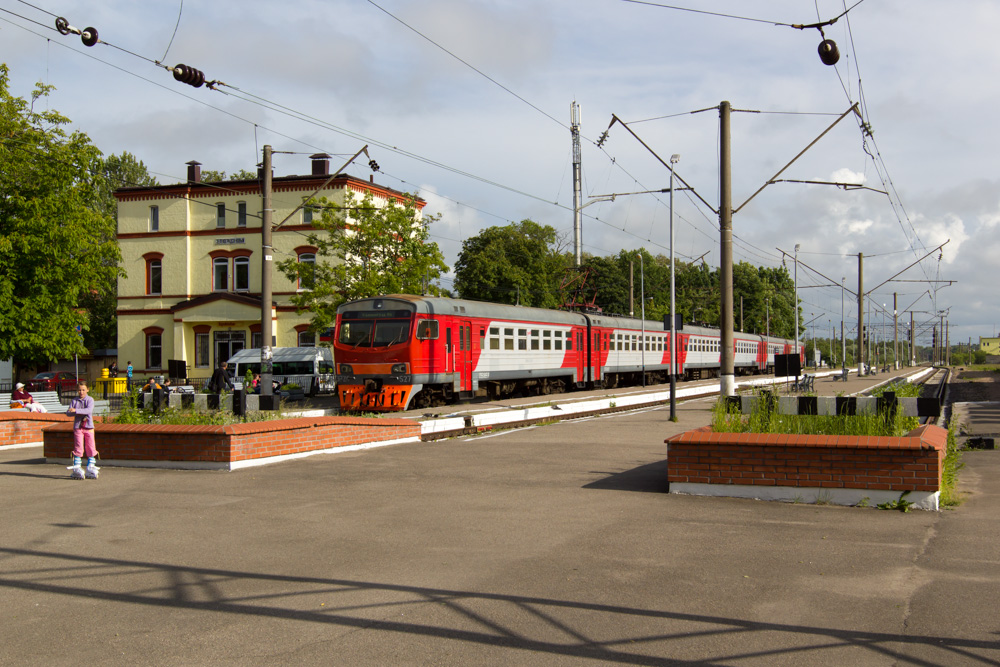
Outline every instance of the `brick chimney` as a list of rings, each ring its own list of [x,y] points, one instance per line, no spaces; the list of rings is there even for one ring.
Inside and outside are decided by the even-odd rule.
[[[186,163],[188,165],[187,174],[187,179],[189,183],[201,183],[201,163],[193,160]]]
[[[310,156],[312,163],[312,175],[319,176],[329,175],[330,171],[330,155],[323,153],[318,153]]]

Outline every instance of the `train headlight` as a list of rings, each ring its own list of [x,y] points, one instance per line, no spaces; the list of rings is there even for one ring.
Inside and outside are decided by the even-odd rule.
[[[339,366],[340,374],[345,375],[353,375],[353,369],[351,365],[347,364],[340,364]]]
[[[391,374],[406,374],[408,371],[408,364],[404,363],[400,363],[398,364],[394,364],[391,369]]]

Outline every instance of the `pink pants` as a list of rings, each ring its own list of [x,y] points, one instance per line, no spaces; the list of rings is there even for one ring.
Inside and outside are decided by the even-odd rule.
[[[72,456],[79,457],[86,455],[88,457],[96,457],[96,449],[94,433],[94,429],[73,429],[74,439],[74,447],[72,452]]]

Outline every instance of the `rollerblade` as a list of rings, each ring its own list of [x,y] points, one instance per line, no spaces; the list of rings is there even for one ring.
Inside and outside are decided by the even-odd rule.
[[[67,467],[70,471],[70,478],[76,480],[76,479],[83,480],[85,477],[85,473],[83,468],[79,464],[72,466]]]
[[[91,463],[85,468],[85,479],[98,479],[99,473],[100,468]]]

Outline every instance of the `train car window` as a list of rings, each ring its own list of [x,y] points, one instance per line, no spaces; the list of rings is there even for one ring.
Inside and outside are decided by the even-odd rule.
[[[471,330],[471,325],[467,325],[464,327],[465,331],[465,341],[466,349],[472,351]]]
[[[537,329],[531,329],[531,350],[539,350],[540,348],[539,341],[540,331]]]
[[[519,337],[517,343],[517,350],[527,350],[527,339],[523,337]],[[523,329],[519,331],[524,331]]]
[[[418,324],[416,334],[416,338],[419,340],[433,340],[439,338],[439,323],[435,320],[421,320]]]
[[[504,336],[507,337],[512,337],[514,334],[514,329],[512,328],[505,328],[504,331]]]
[[[446,353],[450,353],[452,350],[452,331],[450,327],[447,327],[446,330],[445,341],[445,345]]]
[[[572,332],[568,331],[566,333],[566,351],[573,351],[573,343]]]
[[[490,336],[489,342],[489,346],[491,350],[500,350],[499,332],[499,328],[495,327],[491,327],[489,330]]]
[[[558,337],[556,339],[555,337],[554,344],[554,349],[557,350],[562,350],[562,339]],[[558,332],[557,331],[557,335],[558,336]]]
[[[480,350],[485,349],[486,345],[486,331],[485,327],[481,327],[479,330],[480,339],[479,344]]]
[[[464,338],[463,333],[464,327],[460,325],[458,328],[458,351],[464,351],[465,349]]]
[[[504,328],[504,350],[514,350],[515,345],[514,332],[514,328]]]

